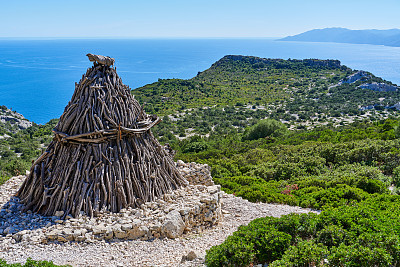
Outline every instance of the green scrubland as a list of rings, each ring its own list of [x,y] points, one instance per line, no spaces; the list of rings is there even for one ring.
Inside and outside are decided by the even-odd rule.
[[[400,266],[400,224],[398,207],[400,203],[400,141],[399,112],[393,106],[400,101],[400,92],[382,92],[359,88],[361,84],[368,82],[391,83],[373,75],[353,83],[336,84],[355,72],[334,60],[281,60],[239,56],[226,56],[192,79],[184,80],[175,79],[163,80],[134,90],[133,94],[145,107],[146,111],[162,117],[163,121],[152,130],[161,143],[167,143],[177,151],[175,159],[210,164],[214,182],[220,184],[223,190],[254,202],[281,203],[319,210],[320,214],[287,215],[280,218],[265,217],[255,220],[246,226],[242,226],[222,244],[207,251],[206,262],[208,266],[253,266],[260,263],[270,266]],[[12,131],[12,125],[0,125],[0,135],[8,134],[9,138],[0,139],[0,183],[13,176],[24,172],[52,139],[51,130],[58,121],[53,120],[44,125],[34,125],[26,130]]]

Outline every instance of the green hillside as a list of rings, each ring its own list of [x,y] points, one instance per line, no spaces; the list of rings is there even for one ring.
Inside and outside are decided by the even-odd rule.
[[[367,72],[358,72],[341,65],[336,60],[287,60],[237,56],[226,56],[214,64],[207,70],[188,80],[161,80],[133,91],[136,98],[145,105],[146,112],[158,114],[164,120],[152,130],[161,143],[169,143],[177,152],[175,159],[209,164],[214,181],[225,191],[255,202],[267,202],[301,206],[322,211],[321,215],[290,215],[280,219],[260,218],[241,228],[223,243],[210,249],[206,256],[207,266],[249,266],[267,263],[275,266],[399,266],[400,258],[399,188],[400,184],[400,128],[396,104],[400,102],[400,94],[394,85]],[[53,120],[44,125],[33,125],[25,130],[9,126],[0,128],[7,137],[0,139],[0,183],[12,175],[23,173],[52,138],[51,130],[58,121]],[[361,89],[360,84],[384,84],[388,90]]]
[[[360,84],[368,82],[381,82],[390,83],[370,74],[370,78],[350,84],[344,84],[340,86],[330,87],[346,77],[356,72],[347,67],[342,65],[336,60],[318,60],[314,59],[296,60],[268,59],[246,56],[225,56],[203,72],[199,72],[197,76],[189,80],[174,79],[160,80],[156,82],[134,90],[135,97],[141,102],[146,103],[147,112],[163,115],[190,108],[230,105],[275,105],[270,108],[284,108],[286,113],[303,113],[309,117],[315,113],[335,116],[338,112],[344,115],[356,115],[362,106],[377,105],[381,108],[394,105],[400,101],[400,92],[379,92],[357,88]]]
[[[164,116],[164,121],[153,130],[161,141],[170,143],[177,152],[176,159],[210,164],[214,181],[222,186],[223,190],[254,202],[268,202],[302,206],[322,210],[322,215],[291,215],[278,219],[267,217],[256,220],[242,227],[219,246],[215,246],[207,252],[206,260],[207,266],[252,266],[265,263],[276,266],[398,266],[400,261],[400,225],[398,218],[400,175],[400,130],[397,111],[394,105],[400,101],[399,91],[375,91],[358,87],[364,83],[392,84],[366,72],[353,81],[349,76],[358,72],[341,65],[338,61],[307,60],[276,60],[237,56],[227,56],[190,80],[164,80],[138,89],[133,92],[140,102],[146,102],[148,111]]]
[[[391,84],[369,73],[367,78],[351,83],[337,84],[356,72],[341,64],[336,60],[320,60],[314,59],[296,60],[268,59],[246,56],[225,56],[210,67],[193,78],[186,80],[174,79],[162,80],[134,90],[133,93],[140,103],[144,103],[146,112],[156,114],[164,120],[152,130],[162,143],[168,142],[179,147],[186,139],[197,135],[207,137],[241,134],[249,127],[256,125],[259,121],[268,118],[285,123],[286,127],[294,130],[311,129],[325,126],[329,129],[339,126],[348,125],[358,121],[377,121],[391,117],[397,117],[398,111],[390,107],[400,101],[400,92],[381,92],[358,88],[361,83],[376,82]],[[7,177],[20,173],[29,166],[31,162],[51,139],[51,128],[56,122],[52,121],[43,126],[37,125],[21,130],[12,121],[0,124],[0,135],[7,138],[0,138],[0,176]],[[4,114],[12,114],[7,108],[3,107]],[[362,110],[366,105],[374,108]]]
[[[55,126],[58,120],[52,120],[44,125],[38,125],[28,121],[19,114],[11,111],[4,106],[0,106],[0,116],[7,117],[7,121],[5,122],[0,121],[0,185],[10,177],[21,174],[25,174],[26,170],[30,169],[33,160],[37,158],[53,138],[52,130]],[[26,125],[32,125],[25,129]]]
[[[335,82],[349,74],[352,70],[340,65],[340,61],[330,60],[326,61],[318,60],[298,60],[264,59],[255,57],[237,56],[225,56],[203,72],[199,72],[197,76],[189,80],[173,79],[161,80],[157,82],[137,89],[133,92],[139,101],[146,103],[149,112],[153,111],[165,114],[181,109],[201,107],[205,106],[256,103],[264,104],[289,99],[294,96],[297,91],[294,87],[305,89],[310,83],[314,83],[318,86]]]
[[[164,116],[164,122],[155,129],[156,134],[161,137],[163,141],[173,142],[174,138],[185,138],[194,134],[206,136],[212,133],[225,134],[232,132],[242,132],[246,127],[254,125],[260,119],[270,118],[284,122],[291,129],[309,129],[323,125],[340,126],[367,119],[374,120],[386,119],[390,116],[397,116],[398,112],[394,107],[400,100],[400,91],[377,91],[359,88],[360,84],[373,83],[385,84],[392,86],[391,82],[386,81],[367,72],[363,72],[365,76],[351,83],[346,82],[349,76],[358,72],[342,65],[336,60],[318,60],[314,59],[298,60],[266,59],[246,56],[226,56],[193,78],[186,80],[174,79],[162,80],[134,90],[133,93],[140,102],[145,104],[146,112]]]

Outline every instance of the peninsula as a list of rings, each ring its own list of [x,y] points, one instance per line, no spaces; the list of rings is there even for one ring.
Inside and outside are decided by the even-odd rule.
[[[283,41],[292,41],[315,42],[331,42],[340,43],[363,44],[382,45],[389,46],[400,47],[400,29],[376,30],[377,29],[361,30],[352,30],[344,28],[325,28],[323,29],[315,29],[298,34],[293,36],[288,36],[278,40]]]

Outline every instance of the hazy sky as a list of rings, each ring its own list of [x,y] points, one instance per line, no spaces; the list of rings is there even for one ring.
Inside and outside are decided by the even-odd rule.
[[[0,37],[277,37],[297,34],[314,28],[337,27],[343,27],[353,29],[381,29],[400,28],[400,0],[394,0],[244,0],[139,0],[71,0],[65,1],[43,0],[1,0],[0,31]]]

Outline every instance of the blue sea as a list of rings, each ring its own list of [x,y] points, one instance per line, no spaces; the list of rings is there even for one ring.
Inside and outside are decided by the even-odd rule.
[[[228,54],[239,55],[248,55],[268,58],[299,59],[309,58],[328,59],[337,59],[350,68],[369,71],[378,76],[400,85],[400,47],[392,47],[369,45],[326,43],[285,42],[268,39],[108,39],[70,39],[26,40],[0,39],[0,105],[5,105],[22,114],[28,119],[42,125],[53,118],[59,118],[73,93],[75,84],[92,64],[85,55],[89,53],[107,55],[115,58],[117,70],[123,81],[133,89],[156,81],[160,78],[178,78],[187,79],[208,68],[216,61]]]

